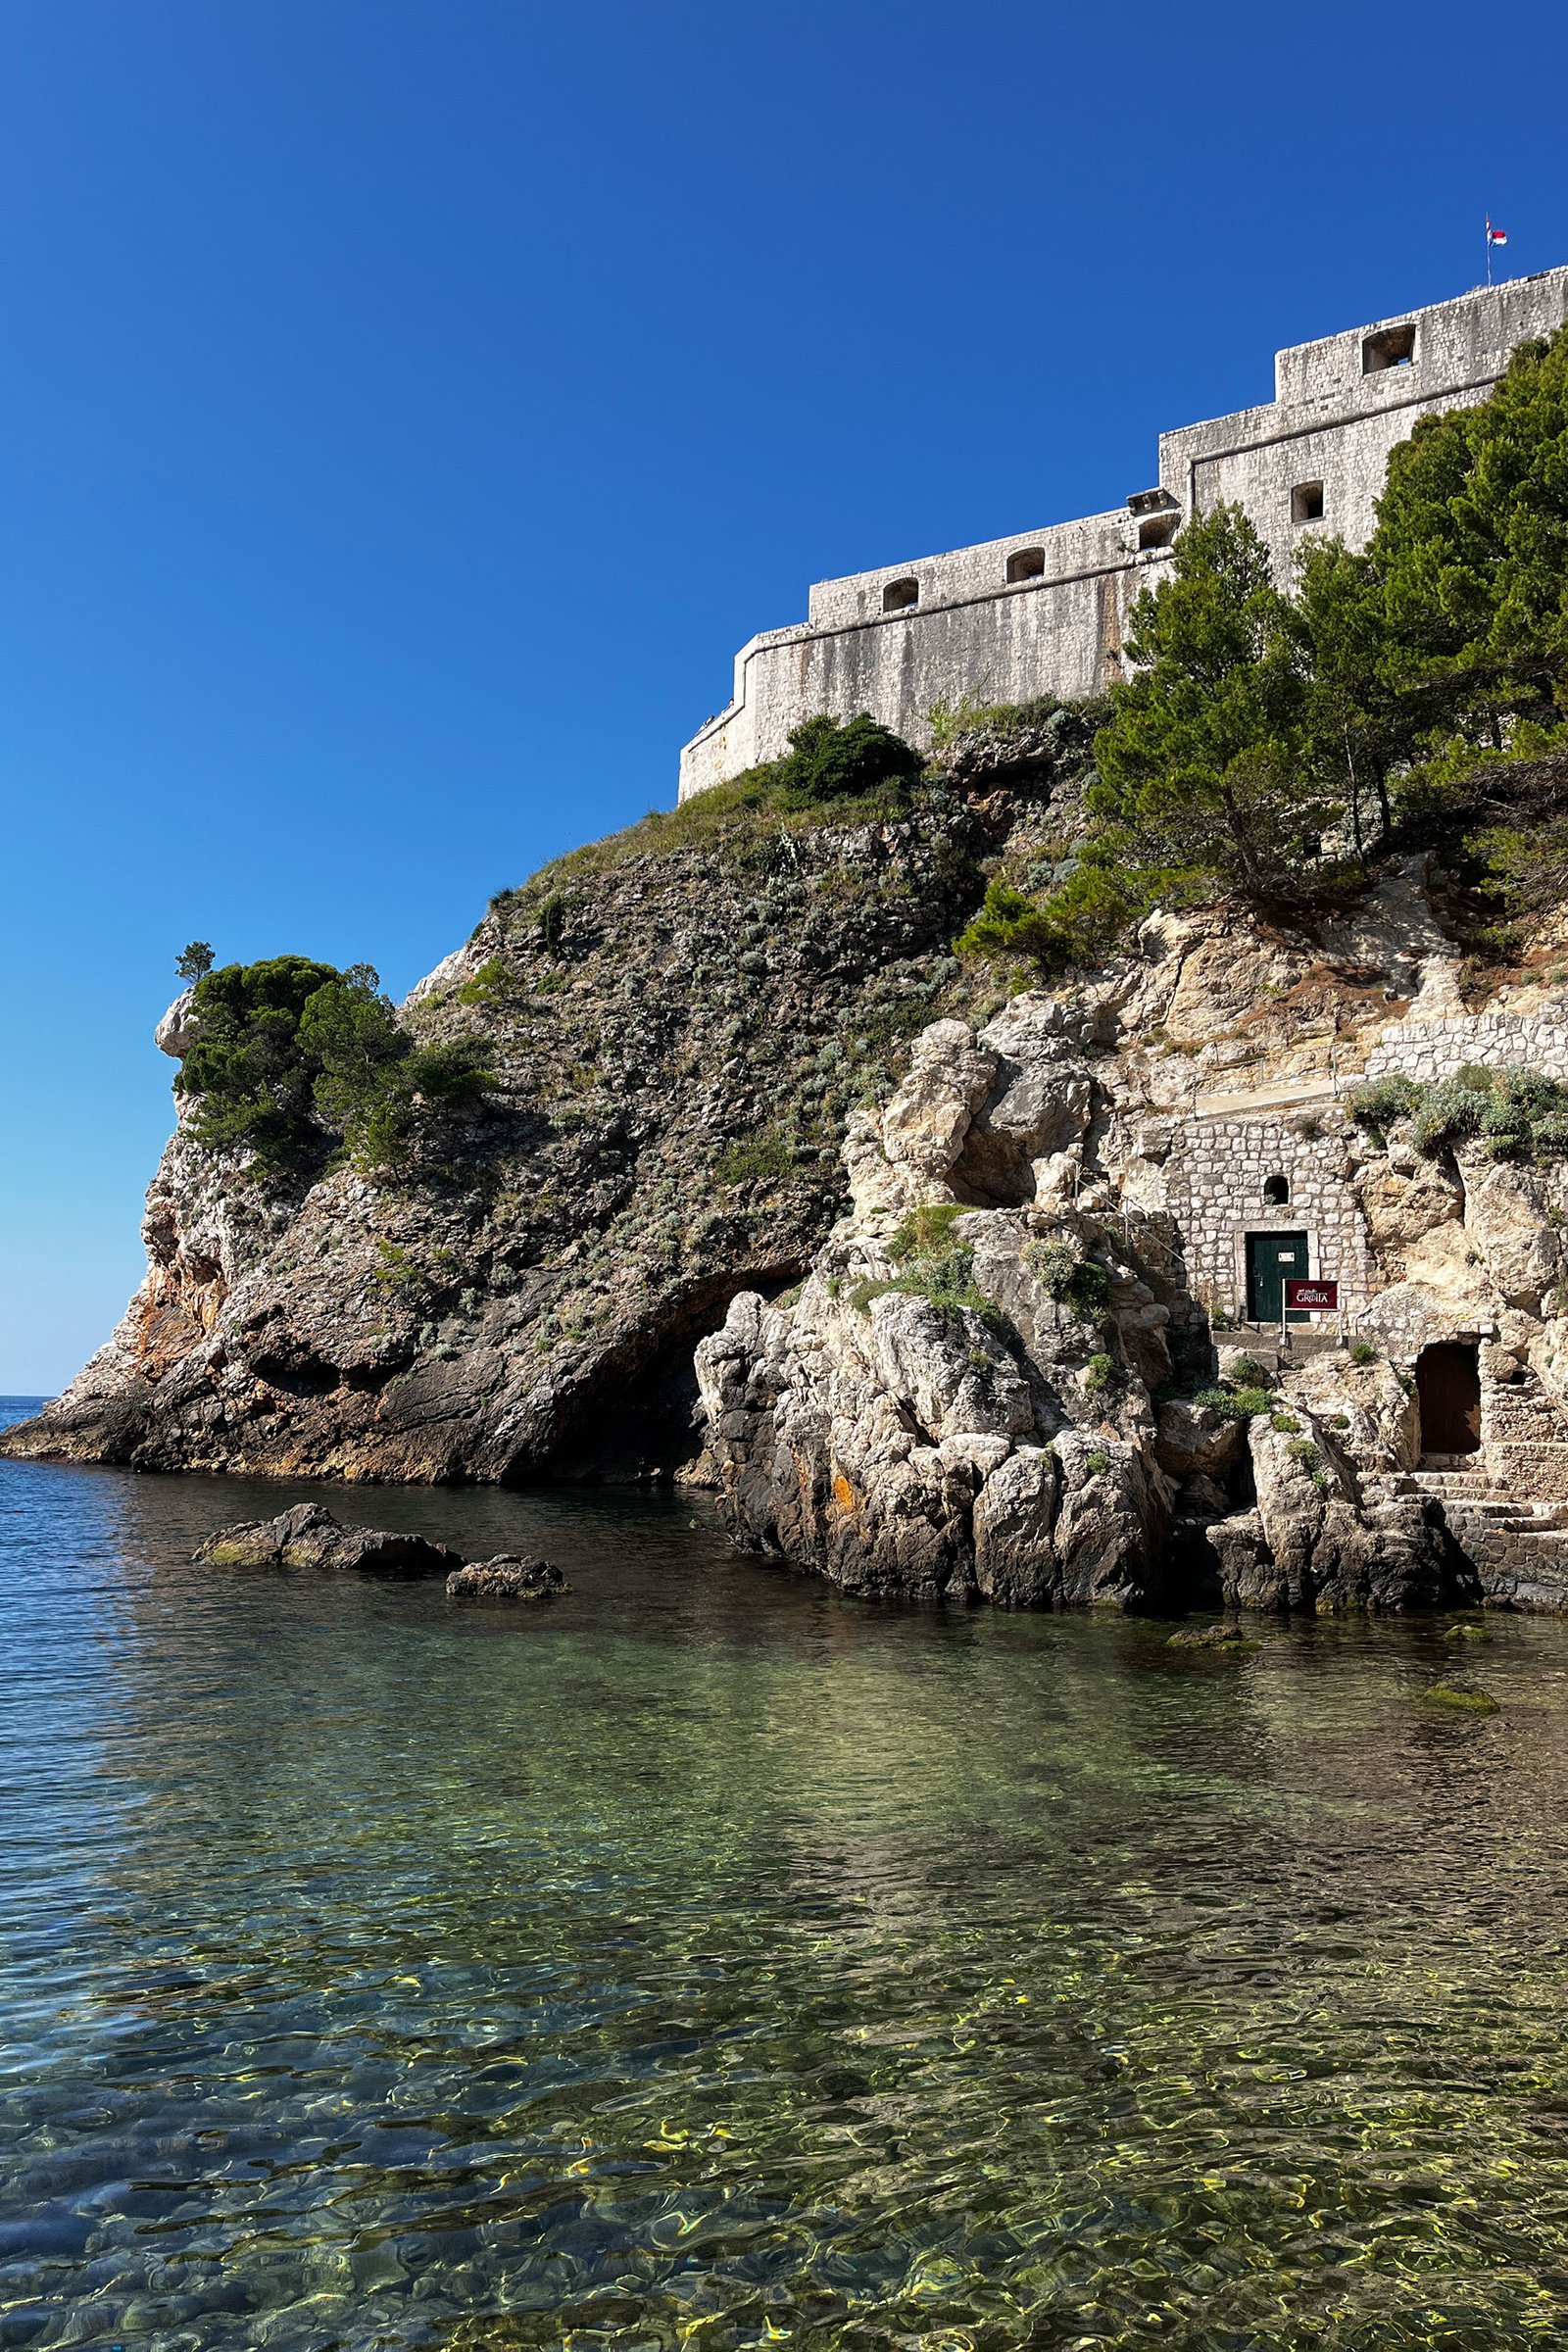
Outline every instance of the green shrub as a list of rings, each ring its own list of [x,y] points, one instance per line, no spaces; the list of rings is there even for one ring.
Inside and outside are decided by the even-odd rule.
[[[490,957],[455,992],[455,1003],[466,1006],[483,1006],[505,1003],[517,993],[518,983],[516,973],[499,957]]]
[[[1085,1456],[1085,1467],[1092,1476],[1103,1475],[1110,1467],[1111,1457],[1104,1448],[1095,1448]]]
[[[1242,1422],[1250,1421],[1253,1416],[1269,1411],[1272,1401],[1268,1391],[1260,1387],[1245,1386],[1240,1388],[1214,1387],[1199,1391],[1193,1400],[1196,1407],[1211,1410],[1225,1417]]]
[[[716,1162],[715,1172],[721,1185],[737,1185],[786,1180],[797,1172],[797,1154],[794,1145],[777,1127],[747,1142],[729,1147]]]
[[[1300,1422],[1287,1412],[1275,1412],[1271,1419],[1271,1426],[1277,1432],[1283,1434],[1295,1434],[1300,1430]]]
[[[1440,1083],[1423,1085],[1407,1078],[1390,1077],[1353,1091],[1348,1099],[1352,1115],[1380,1141],[1396,1118],[1411,1117],[1416,1147],[1428,1157],[1470,1138],[1479,1139],[1493,1159],[1525,1161],[1568,1156],[1568,1085],[1523,1067],[1497,1071],[1472,1063]]]
[[[776,804],[785,808],[816,807],[839,799],[863,797],[883,787],[908,785],[920,774],[923,763],[919,754],[894,732],[863,711],[844,722],[826,714],[808,718],[790,731],[791,751],[774,765],[773,782]]]
[[[536,940],[541,949],[552,955],[558,951],[564,939],[566,916],[574,901],[571,893],[557,891],[547,896],[538,906],[536,925]]]
[[[867,1313],[874,1298],[894,1293],[920,1298],[939,1309],[949,1321],[959,1321],[964,1312],[972,1313],[989,1329],[1001,1335],[1006,1331],[1005,1320],[994,1301],[973,1283],[973,1249],[961,1243],[950,1243],[929,1254],[907,1256],[899,1275],[890,1279],[861,1279],[850,1292],[851,1304],[859,1311]]]
[[[1357,1340],[1349,1348],[1349,1358],[1353,1365],[1366,1366],[1378,1360],[1378,1350],[1365,1341]]]
[[[1441,1150],[1479,1132],[1490,1095],[1463,1085],[1456,1078],[1441,1082],[1425,1091],[1414,1115],[1413,1132],[1417,1149],[1425,1155],[1434,1155]]]
[[[437,1108],[485,1095],[495,1086],[478,1040],[419,1048],[398,1021],[370,966],[345,969],[288,956],[208,972],[196,982],[197,1042],[175,1080],[176,1091],[196,1099],[190,1130],[205,1149],[249,1151],[265,1172],[306,1167],[339,1140],[367,1166],[387,1166],[402,1156],[416,1129]]]
[[[1115,1359],[1109,1353],[1100,1352],[1091,1356],[1086,1367],[1085,1384],[1091,1393],[1102,1393],[1111,1386],[1116,1370]]]
[[[902,1222],[889,1245],[889,1255],[898,1263],[911,1256],[937,1251],[949,1245],[956,1221],[968,1212],[961,1204],[929,1203],[917,1205]]]
[[[1122,871],[1101,848],[1092,846],[1073,865],[1058,888],[1038,902],[998,877],[989,882],[981,908],[954,944],[956,955],[982,960],[1029,959],[1049,973],[1097,963],[1115,949],[1135,921],[1153,904],[1154,891]]]
[[[1237,1355],[1232,1362],[1228,1378],[1234,1387],[1266,1387],[1268,1383],[1268,1374],[1260,1361],[1248,1351]]]
[[[1111,1283],[1107,1270],[1094,1260],[1078,1257],[1068,1244],[1032,1244],[1026,1252],[1026,1262],[1051,1297],[1080,1320],[1092,1321],[1103,1312],[1110,1297]]]
[[[1423,1090],[1414,1082],[1402,1076],[1388,1076],[1351,1090],[1347,1099],[1351,1117],[1360,1125],[1381,1139],[1391,1125],[1413,1114],[1421,1100]]]

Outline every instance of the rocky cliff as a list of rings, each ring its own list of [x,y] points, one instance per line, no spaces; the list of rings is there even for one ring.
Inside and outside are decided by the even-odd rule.
[[[1290,926],[1224,913],[1152,918],[1114,963],[1054,988],[953,954],[992,871],[1049,871],[1071,838],[1072,791],[956,765],[879,816],[684,811],[572,858],[495,904],[468,943],[416,990],[399,1016],[422,1043],[483,1039],[498,1087],[428,1126],[390,1174],[341,1155],[282,1176],[205,1145],[183,1117],[147,1198],[148,1276],[113,1339],[43,1417],[8,1434],[7,1450],[161,1467],[401,1481],[682,1473],[713,1484],[737,1540],[859,1591],[1034,1605],[1420,1606],[1491,1595],[1554,1606],[1568,1591],[1568,1278],[1564,1156],[1475,1118],[1442,1130],[1411,1097],[1373,1120],[1348,1105],[1346,1078],[1389,1052],[1380,1039],[1469,1034],[1440,875],[1428,858],[1388,865],[1371,892]],[[1325,1236],[1340,1218],[1359,1285],[1353,1321],[1278,1350],[1227,1326],[1239,1307],[1214,1275],[1252,1205],[1230,1198],[1259,1134],[1285,1154]],[[1452,1328],[1482,1350],[1489,1452],[1528,1500],[1422,1460],[1410,1336]],[[1499,983],[1500,1035],[1568,1039],[1548,925],[1529,962]],[[192,1005],[181,1001],[159,1037],[176,1059],[192,1049]]]
[[[696,820],[655,850],[636,832],[498,901],[468,942],[412,994],[403,1017],[422,1040],[483,1036],[500,1091],[452,1114],[392,1177],[341,1164],[291,1181],[202,1147],[183,1117],[147,1196],[148,1276],[111,1341],[41,1419],[9,1433],[9,1450],[173,1468],[375,1480],[511,1480],[541,1472],[632,1474],[673,1466],[693,1451],[691,1349],[740,1289],[771,1291],[800,1276],[844,1204],[839,1146],[851,1106],[885,1090],[897,1051],[939,1010],[959,973],[950,944],[977,899],[997,825],[960,795],[930,788],[900,820],[835,826],[743,821],[710,839]],[[159,1041],[177,1058],[192,1044],[188,1000],[164,1022]]]

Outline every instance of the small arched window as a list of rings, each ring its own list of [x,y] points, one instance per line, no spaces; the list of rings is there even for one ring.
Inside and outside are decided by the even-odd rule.
[[[1007,583],[1017,583],[1043,577],[1045,572],[1045,553],[1040,547],[1014,551],[1006,560],[1005,576]]]
[[[1277,1173],[1266,1178],[1263,1188],[1263,1200],[1265,1204],[1273,1206],[1286,1205],[1290,1200],[1290,1184],[1285,1174]]]
[[[919,603],[919,584],[915,577],[906,577],[886,583],[883,590],[882,609],[885,613],[901,612],[913,608]]]

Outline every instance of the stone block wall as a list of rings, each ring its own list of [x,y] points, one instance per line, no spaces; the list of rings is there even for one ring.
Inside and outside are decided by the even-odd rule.
[[[1432,1023],[1406,1022],[1389,1024],[1367,1057],[1367,1079],[1397,1073],[1422,1082],[1441,1081],[1470,1063],[1492,1068],[1522,1066],[1552,1077],[1568,1080],[1568,1001],[1558,999],[1535,1012],[1519,1014],[1498,1013],[1457,1017]]]
[[[1169,1207],[1184,1237],[1189,1285],[1212,1307],[1240,1315],[1246,1312],[1246,1241],[1249,1234],[1304,1230],[1308,1238],[1311,1276],[1341,1284],[1342,1312],[1353,1308],[1365,1296],[1370,1270],[1365,1227],[1344,1168],[1345,1121],[1333,1110],[1320,1118],[1200,1117],[1179,1122],[1165,1166],[1165,1190]],[[1284,1175],[1289,1186],[1289,1201],[1275,1206],[1264,1199],[1268,1178]]]

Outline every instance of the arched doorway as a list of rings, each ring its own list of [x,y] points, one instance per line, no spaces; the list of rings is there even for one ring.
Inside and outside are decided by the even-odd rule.
[[[1446,1343],[1425,1348],[1418,1357],[1415,1370],[1420,1419],[1420,1444],[1423,1453],[1466,1454],[1480,1449],[1480,1402],[1479,1350],[1475,1344]]]

